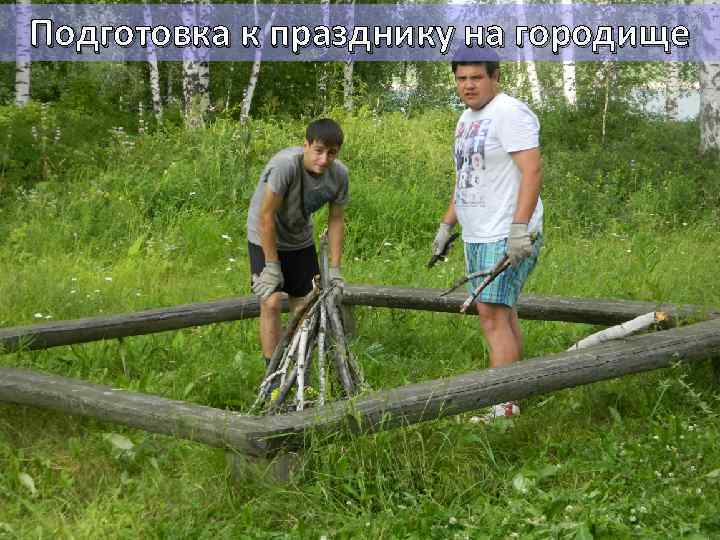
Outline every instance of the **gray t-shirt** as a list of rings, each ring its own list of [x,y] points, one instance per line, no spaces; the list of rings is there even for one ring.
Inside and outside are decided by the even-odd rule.
[[[266,183],[274,193],[283,196],[283,201],[275,216],[277,247],[281,250],[296,250],[314,245],[311,215],[328,202],[344,206],[348,201],[349,180],[347,167],[336,159],[321,176],[316,177],[307,172],[303,165],[303,147],[293,147],[282,150],[273,156],[264,169],[250,203],[247,221],[248,242],[261,246],[259,219]]]

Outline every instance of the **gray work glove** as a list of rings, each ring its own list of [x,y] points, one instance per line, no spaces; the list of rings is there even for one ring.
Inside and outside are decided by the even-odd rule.
[[[432,255],[438,255],[442,254],[445,249],[446,245],[449,240],[453,226],[447,223],[441,222],[434,240],[432,244]]]
[[[512,223],[510,227],[510,232],[507,243],[507,255],[512,266],[516,267],[526,258],[533,254],[533,244],[528,229],[528,223]]]
[[[255,294],[263,299],[267,299],[272,294],[283,285],[284,281],[281,269],[281,266],[279,262],[267,262],[261,274],[253,280],[252,289]]]
[[[329,270],[328,279],[331,285],[339,286],[339,288],[344,288],[345,282],[341,274],[341,270],[339,266],[335,267],[330,267]]]

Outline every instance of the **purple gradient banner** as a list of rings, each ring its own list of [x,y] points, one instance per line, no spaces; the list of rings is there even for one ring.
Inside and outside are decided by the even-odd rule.
[[[501,60],[566,61],[720,61],[720,6],[596,5],[339,5],[297,4],[256,6],[244,4],[202,5],[164,5],[71,4],[65,5],[0,5],[0,61],[14,61],[20,57],[46,61],[145,61],[151,53],[159,60],[251,61],[260,58],[265,61],[449,61],[455,52],[470,45],[482,45],[495,51]]]

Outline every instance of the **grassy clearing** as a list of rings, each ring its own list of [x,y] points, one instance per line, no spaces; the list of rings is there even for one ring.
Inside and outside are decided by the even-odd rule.
[[[222,451],[121,427],[22,407],[0,406],[0,538],[280,538],[357,537],[380,538],[619,538],[716,537],[720,532],[717,509],[720,475],[720,395],[711,364],[703,362],[525,400],[519,420],[479,429],[462,416],[356,439],[345,435],[312,442],[292,483],[282,487],[251,476],[239,485],[230,479]],[[263,161],[275,150],[300,140],[302,123],[254,123],[249,144],[237,125],[222,121],[201,133],[170,132],[106,145],[107,162],[92,166],[86,158],[73,177],[56,177],[6,194],[0,209],[0,265],[0,326],[130,311],[250,293],[244,234],[245,208]],[[649,151],[658,124],[632,119],[638,126],[625,138],[632,143],[601,148],[588,136],[581,140],[562,135],[560,126],[574,126],[558,114],[546,117],[546,248],[526,292],[720,305],[718,217],[708,167],[667,135],[658,151]],[[463,271],[460,249],[434,271],[423,269],[435,225],[450,192],[449,138],[455,116],[438,112],[414,119],[397,116],[343,118],[349,141],[341,156],[352,169],[352,189],[345,273],[351,282],[445,287]],[[116,341],[1,356],[1,365],[25,367],[219,407],[246,408],[261,373],[256,325],[248,320]],[[358,308],[358,336],[353,345],[374,388],[386,388],[487,367],[487,355],[476,320],[465,316]],[[523,321],[528,358],[560,351],[595,329],[585,325]],[[669,125],[665,130],[683,136],[690,127]],[[699,184],[708,198],[695,205]],[[118,434],[134,443],[124,451]]]

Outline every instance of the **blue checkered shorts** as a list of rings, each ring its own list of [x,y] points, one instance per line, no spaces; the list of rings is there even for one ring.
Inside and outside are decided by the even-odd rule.
[[[543,243],[542,233],[538,235],[534,243],[534,254],[523,260],[517,268],[509,267],[494,280],[491,284],[487,286],[477,298],[476,302],[499,304],[503,304],[511,307],[515,305],[525,282],[535,266]],[[506,253],[507,238],[499,241],[490,243],[465,243],[466,274],[478,272],[489,272]],[[470,294],[481,284],[484,278],[480,277],[469,281],[467,287]]]

